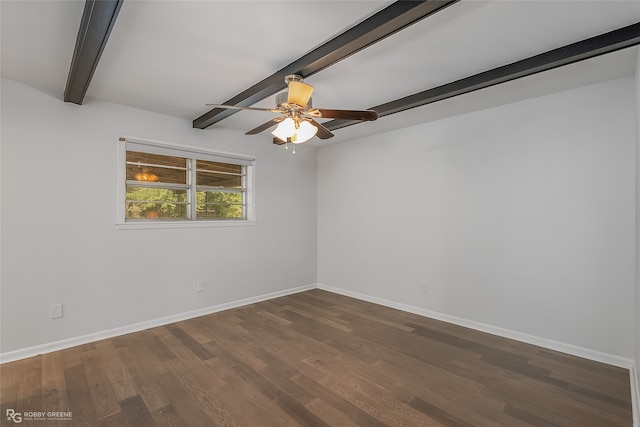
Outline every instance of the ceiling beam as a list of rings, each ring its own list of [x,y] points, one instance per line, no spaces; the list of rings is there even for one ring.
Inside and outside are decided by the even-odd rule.
[[[306,78],[355,53],[437,12],[458,1],[458,0],[441,1],[437,0],[427,0],[425,1],[397,1],[293,62],[266,78],[223,103],[228,105],[249,106],[287,88],[284,77],[290,74],[297,74]],[[193,128],[204,129],[239,111],[227,109],[214,108],[193,121]]]
[[[591,58],[640,44],[640,22],[632,25],[609,32],[552,50],[515,62],[411,95],[370,108],[377,111],[380,117],[396,113],[499,84]],[[322,124],[330,130],[334,130],[360,123],[356,120],[332,120]]]
[[[78,104],[82,104],[84,98],[103,51],[122,5],[123,0],[86,0],[83,14],[79,28],[64,95],[64,101]]]

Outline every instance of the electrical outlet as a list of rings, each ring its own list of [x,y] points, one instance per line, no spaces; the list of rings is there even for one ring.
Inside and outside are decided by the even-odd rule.
[[[427,293],[428,291],[428,283],[426,282],[422,282],[420,286],[420,291],[424,293]]]
[[[205,290],[205,282],[203,281],[199,281],[197,282],[196,283],[196,292],[204,292]]]
[[[50,305],[50,318],[53,319],[59,318],[63,317],[63,305],[61,304]]]

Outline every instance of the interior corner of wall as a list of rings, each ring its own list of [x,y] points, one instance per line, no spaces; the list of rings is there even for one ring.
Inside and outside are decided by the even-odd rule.
[[[640,427],[640,393],[638,373],[638,366],[636,365],[630,369],[630,382],[632,405],[632,411],[633,427]]]

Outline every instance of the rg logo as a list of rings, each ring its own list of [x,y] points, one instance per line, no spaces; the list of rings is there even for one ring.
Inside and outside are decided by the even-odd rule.
[[[17,412],[13,409],[8,409],[7,408],[6,413],[7,420],[11,420],[15,423],[21,423],[22,421],[22,414],[18,412]]]

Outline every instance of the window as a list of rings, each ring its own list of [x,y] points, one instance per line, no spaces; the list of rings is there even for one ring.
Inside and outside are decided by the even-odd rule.
[[[121,196],[120,223],[217,222],[225,221],[246,222],[253,219],[252,206],[253,191],[252,182],[254,159],[245,156],[226,153],[215,152],[193,147],[175,146],[170,144],[121,138],[121,163],[124,167],[121,173]]]

